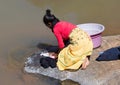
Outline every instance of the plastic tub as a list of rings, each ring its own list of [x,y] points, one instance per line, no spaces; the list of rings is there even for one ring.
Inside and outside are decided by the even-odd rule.
[[[83,23],[85,24],[80,24],[76,26],[81,29],[82,29],[87,32],[90,36],[92,40],[93,44],[93,47],[96,48],[100,46],[102,42],[102,40],[101,35],[105,28],[103,25],[96,23]]]

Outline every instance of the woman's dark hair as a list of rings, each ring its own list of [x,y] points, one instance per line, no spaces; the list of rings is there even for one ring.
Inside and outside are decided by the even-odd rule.
[[[51,15],[51,11],[52,10],[48,9],[47,8],[46,13],[43,18],[43,22],[46,23],[44,24],[53,30],[54,25],[58,22],[59,22],[59,19],[57,18],[52,14]],[[49,23],[51,23],[51,26],[49,26]]]

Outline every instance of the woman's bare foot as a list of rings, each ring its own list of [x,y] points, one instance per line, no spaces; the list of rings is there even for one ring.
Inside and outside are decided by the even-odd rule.
[[[86,68],[89,64],[89,62],[88,57],[86,57],[82,65],[81,69],[83,70],[87,69]]]

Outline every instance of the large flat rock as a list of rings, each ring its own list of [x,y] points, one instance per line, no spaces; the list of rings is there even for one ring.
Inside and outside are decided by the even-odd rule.
[[[24,68],[25,72],[30,73],[38,74],[50,77],[61,80],[64,80],[69,79],[79,83],[82,85],[119,85],[120,83],[120,60],[108,61],[102,61],[100,62],[96,61],[97,56],[98,58],[99,52],[101,52],[108,49],[113,47],[120,46],[120,35],[115,35],[113,36],[108,36],[102,37],[102,43],[100,47],[95,49],[94,49],[93,53],[91,57],[90,64],[87,68],[86,70],[82,70],[80,69],[76,71],[60,71],[56,68],[49,68],[45,69],[40,66],[39,63],[39,57],[37,57],[37,53],[38,55],[41,51],[39,50],[34,54],[30,56],[26,59],[25,66]]]

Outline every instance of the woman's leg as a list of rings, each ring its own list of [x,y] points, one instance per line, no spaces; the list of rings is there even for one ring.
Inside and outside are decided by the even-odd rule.
[[[90,61],[89,63],[89,58],[91,56],[86,57],[83,63],[81,68],[82,70],[87,69],[85,68],[89,65]]]

